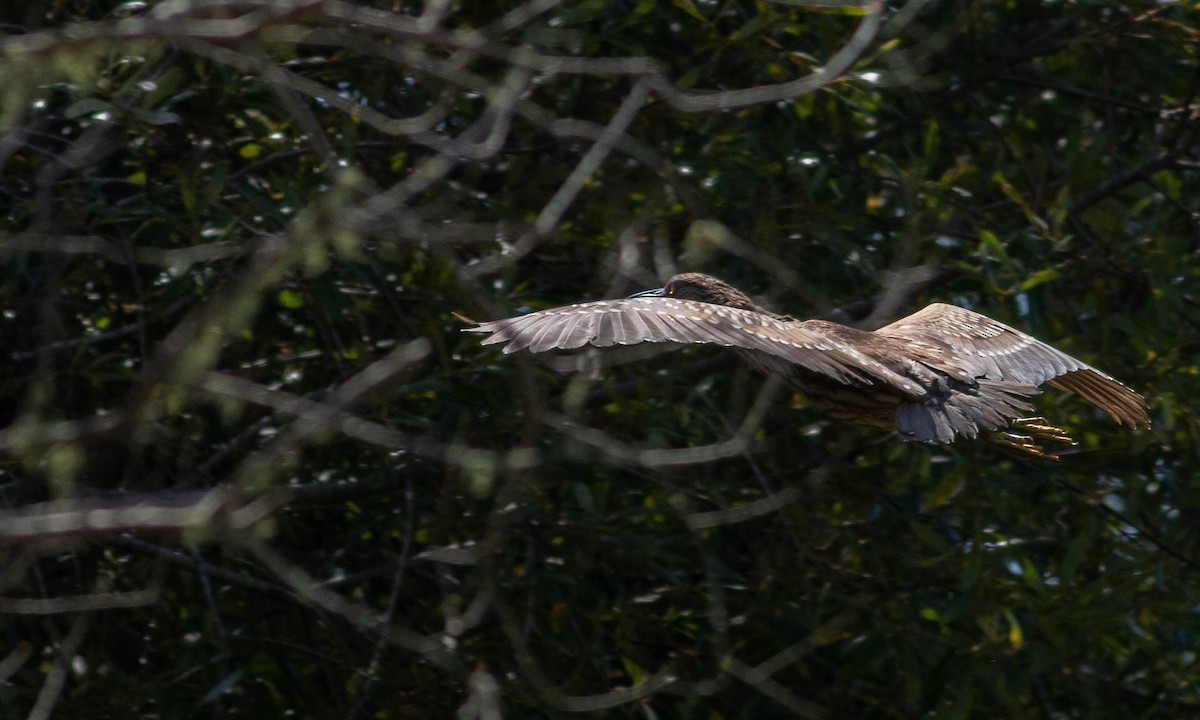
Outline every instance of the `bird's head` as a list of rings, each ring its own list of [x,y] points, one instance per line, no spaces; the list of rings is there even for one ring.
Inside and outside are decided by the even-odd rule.
[[[736,288],[714,277],[700,273],[681,273],[672,277],[664,287],[635,293],[629,298],[648,297],[667,297],[686,300],[691,300],[749,310],[757,309],[749,296]]]

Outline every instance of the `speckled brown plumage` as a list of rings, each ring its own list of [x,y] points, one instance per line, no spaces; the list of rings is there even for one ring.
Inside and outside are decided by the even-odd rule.
[[[578,304],[480,324],[465,331],[489,333],[482,344],[506,343],[503,352],[565,350],[591,345],[601,347],[649,342],[704,343],[736,348],[761,371],[780,375],[835,418],[896,430],[903,439],[950,441],[959,435],[974,437],[981,431],[1001,430],[1015,423],[1038,440],[1066,440],[1061,430],[1041,423],[1019,421],[1042,384],[1079,394],[1119,422],[1133,427],[1150,424],[1143,398],[1112,377],[1032,337],[982,315],[954,306],[937,303],[870,333],[824,320],[798,321],[757,307],[747,295],[718,279],[695,272],[674,276],[665,287],[636,294],[628,298]],[[1029,437],[1014,435],[1023,449],[1038,455],[1041,450]]]

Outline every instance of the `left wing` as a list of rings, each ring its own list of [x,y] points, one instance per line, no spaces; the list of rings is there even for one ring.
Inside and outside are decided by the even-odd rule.
[[[1117,421],[1135,427],[1150,424],[1144,399],[1125,385],[1103,372],[1026,334],[983,315],[952,305],[936,303],[876,331],[880,335],[898,338],[915,343],[924,363],[962,379],[963,372],[975,378],[985,378],[1037,385],[1045,383],[1062,390],[1076,393],[1103,410]],[[938,357],[950,355],[944,364],[939,364]]]

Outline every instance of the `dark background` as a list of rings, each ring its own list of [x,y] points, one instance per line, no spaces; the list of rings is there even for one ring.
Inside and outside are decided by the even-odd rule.
[[[0,52],[0,707],[8,717],[492,718],[593,716],[653,718],[1185,718],[1200,712],[1197,436],[1200,260],[1197,13],[1185,4],[1149,2],[924,2],[803,6],[748,0],[460,2],[60,2],[7,2]],[[681,269],[716,273],[777,310],[876,327],[933,301],[961,303],[1023,329],[1107,371],[1148,397],[1154,429],[1130,432],[1077,398],[1050,391],[1038,409],[1078,440],[1057,462],[1013,458],[982,442],[903,444],[887,433],[835,423],[718,350],[696,348],[570,375],[478,343],[455,314],[480,320],[654,287]]]

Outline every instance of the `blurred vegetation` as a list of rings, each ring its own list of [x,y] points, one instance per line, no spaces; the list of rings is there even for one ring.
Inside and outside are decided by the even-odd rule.
[[[760,0],[605,0],[304,2],[27,0],[0,9],[0,330],[4,355],[0,391],[0,700],[5,717],[455,717],[834,718],[1180,718],[1200,714],[1200,481],[1196,480],[1200,403],[1200,106],[1195,5],[1150,1],[789,3]],[[1153,430],[1121,430],[1081,400],[1051,391],[1039,407],[1079,441],[1056,463],[1010,458],[981,443],[913,444],[827,419],[717,350],[692,349],[571,375],[479,344],[455,314],[481,320],[654,287],[679,269],[711,272],[798,316],[829,315],[873,327],[935,300],[961,303],[1028,331],[1115,375],[1151,400]]]

